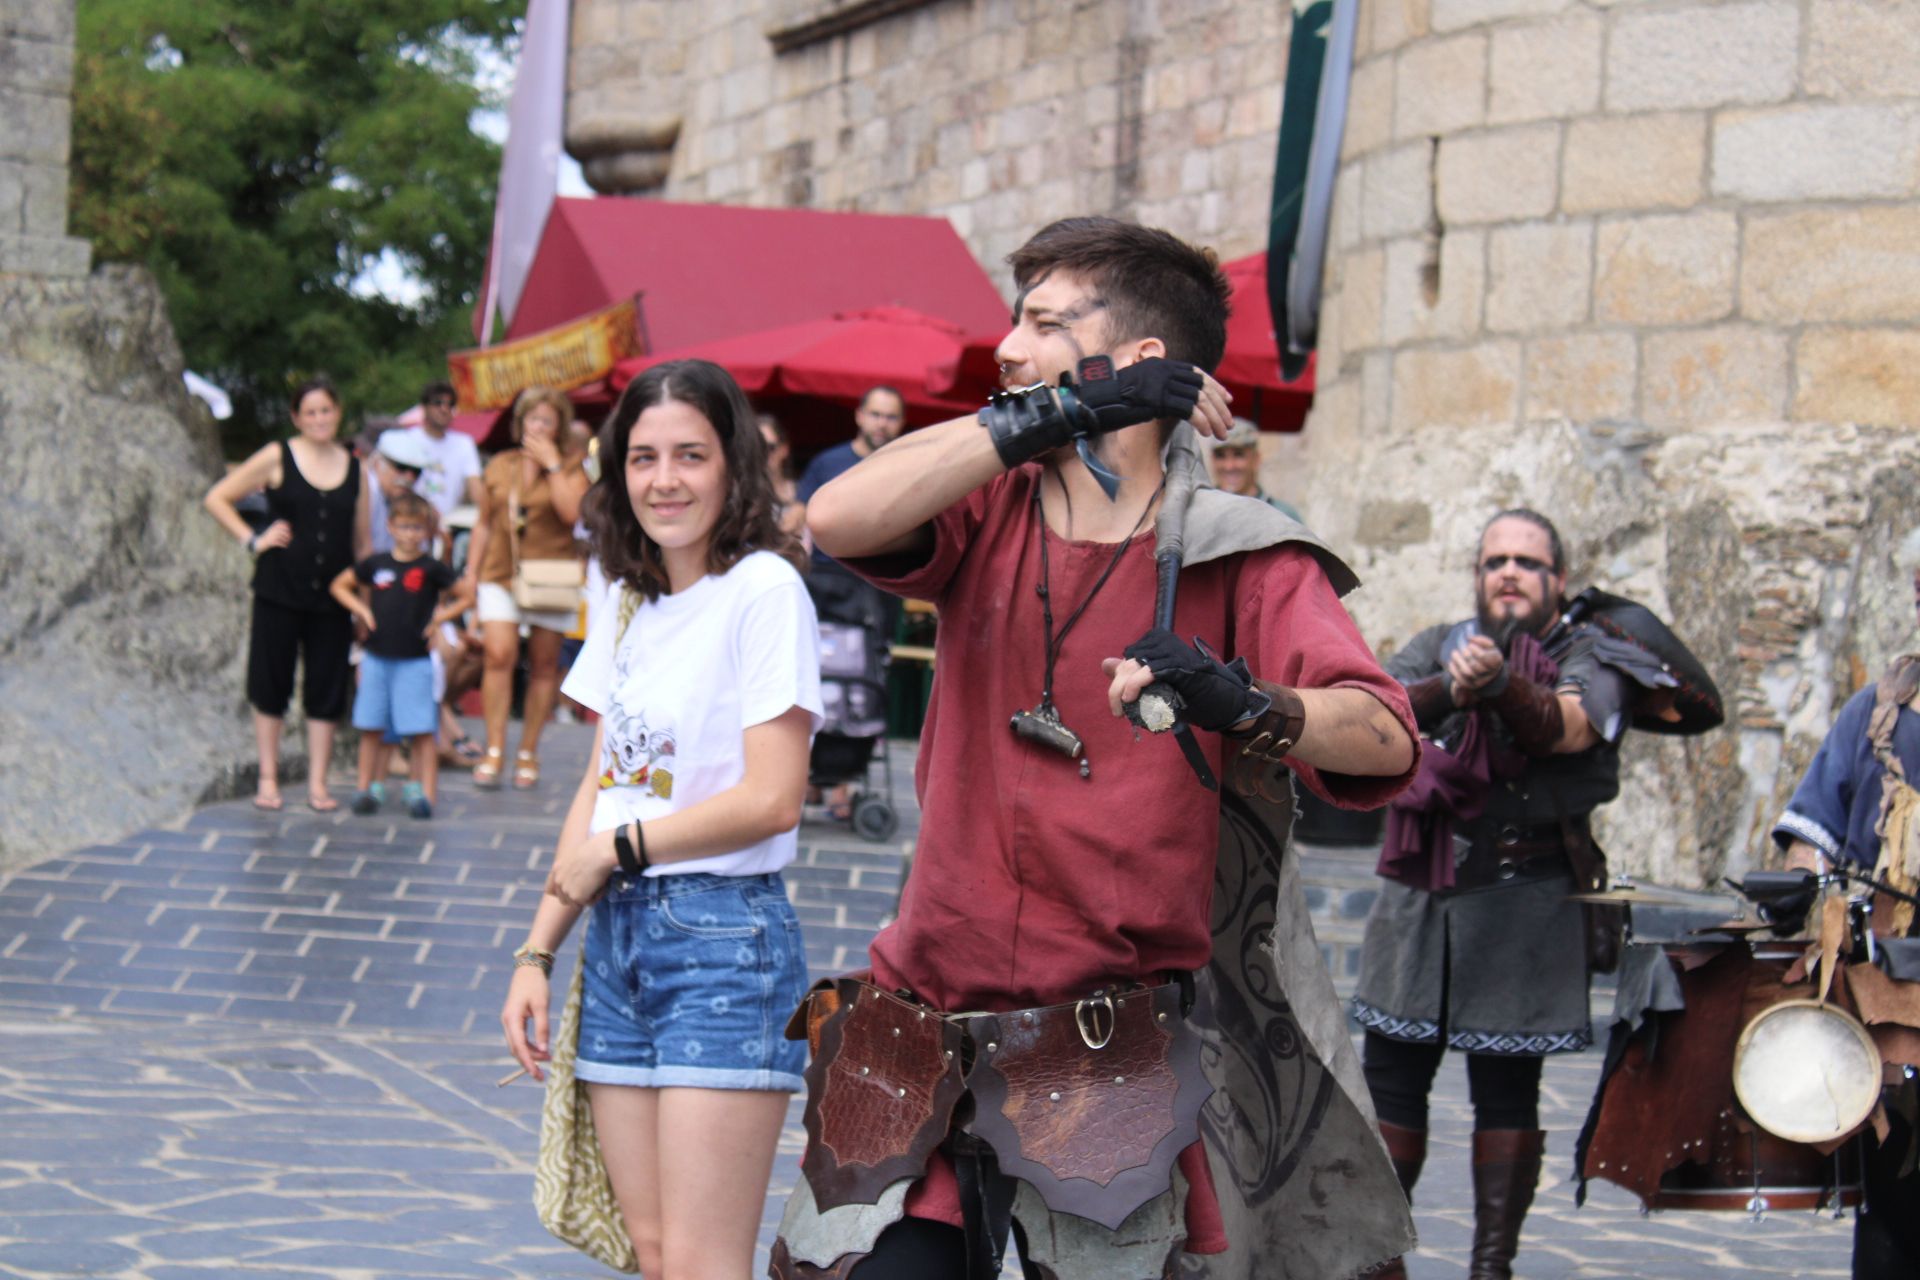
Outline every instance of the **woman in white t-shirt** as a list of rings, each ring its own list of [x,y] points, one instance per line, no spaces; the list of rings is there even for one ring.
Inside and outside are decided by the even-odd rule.
[[[630,385],[600,435],[601,476],[585,499],[597,554],[615,590],[591,629],[563,692],[601,716],[592,759],[573,800],[528,941],[519,951],[502,1018],[512,1053],[537,1080],[546,1061],[551,957],[582,910],[590,906],[575,1079],[587,1082],[595,1127],[622,1216],[645,1275],[736,1279],[749,1273],[775,1149],[790,1094],[803,1088],[804,1044],[783,1039],[784,1023],[806,989],[805,953],[779,870],[794,858],[812,735],[821,718],[816,617],[798,570],[799,546],[776,528],[761,438],[746,399],[725,371],[706,361],[675,361],[652,369]]]

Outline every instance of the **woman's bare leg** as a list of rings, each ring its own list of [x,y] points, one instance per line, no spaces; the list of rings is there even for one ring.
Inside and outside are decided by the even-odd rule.
[[[661,1192],[658,1163],[658,1089],[588,1083],[588,1094],[596,1131],[614,1195],[645,1280],[663,1280]]]
[[[658,1116],[660,1209],[664,1226],[663,1251],[667,1280],[736,1280],[750,1274],[775,1152],[791,1095],[784,1092],[672,1088],[661,1090]]]
[[[258,769],[256,799],[277,808],[281,798],[279,783],[279,753],[284,724],[282,717],[270,716],[256,710],[254,716]]]
[[[646,1280],[740,1280],[751,1272],[773,1159],[791,1095],[783,1092],[683,1088],[649,1089],[589,1084],[589,1095],[610,1181]]]
[[[518,657],[520,641],[518,625],[513,623],[490,621],[483,623],[484,665],[481,684],[487,749],[505,753],[508,720],[510,716],[514,667]]]
[[[308,719],[306,732],[309,755],[309,769],[308,788],[310,806],[322,812],[337,807],[337,802],[333,801],[328,790],[328,778],[336,727],[336,722]]]
[[[540,736],[551,715],[556,700],[560,681],[558,667],[563,638],[559,633],[539,627],[532,627],[528,638],[529,678],[524,708],[521,751],[537,756]]]

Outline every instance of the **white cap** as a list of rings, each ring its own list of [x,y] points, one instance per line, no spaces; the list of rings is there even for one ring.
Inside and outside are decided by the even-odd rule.
[[[390,428],[381,434],[376,445],[377,452],[394,464],[422,472],[428,467],[429,457],[425,445],[410,430]]]

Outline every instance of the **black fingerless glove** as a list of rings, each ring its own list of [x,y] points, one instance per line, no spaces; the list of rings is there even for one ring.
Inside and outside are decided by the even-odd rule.
[[[1272,698],[1255,687],[1243,657],[1223,664],[1198,636],[1191,647],[1168,629],[1154,628],[1124,651],[1124,656],[1146,664],[1157,682],[1163,682],[1179,693],[1185,704],[1183,719],[1197,727],[1217,732],[1268,710]]]
[[[1166,419],[1185,420],[1195,411],[1205,378],[1195,365],[1162,358],[1147,359],[1117,370],[1109,356],[1101,355],[1080,359],[1076,377],[1063,376],[1059,388],[1039,385],[1012,392],[996,392],[980,414],[980,422],[987,428],[1003,464],[1011,468],[1085,436],[1098,435],[1141,423]]]

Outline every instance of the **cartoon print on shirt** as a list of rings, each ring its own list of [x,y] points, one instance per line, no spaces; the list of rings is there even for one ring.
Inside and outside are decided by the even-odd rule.
[[[672,764],[676,749],[671,731],[651,731],[642,716],[628,712],[615,700],[607,717],[599,787],[605,789],[617,786],[646,786],[659,798],[672,799]]]

